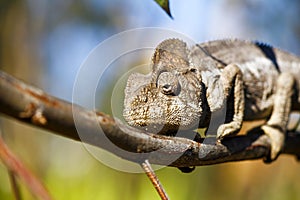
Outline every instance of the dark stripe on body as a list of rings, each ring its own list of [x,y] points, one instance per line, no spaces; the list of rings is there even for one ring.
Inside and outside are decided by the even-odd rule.
[[[270,46],[270,45],[256,41],[254,41],[254,43],[262,52],[268,59],[270,59],[278,72],[281,73],[281,71],[277,61],[275,52],[274,51],[273,47]]]
[[[204,52],[207,56],[212,58],[214,60],[225,66],[227,65],[227,64],[223,62],[223,61],[219,59],[214,56],[204,48],[202,47],[198,44],[196,44],[197,47]]]

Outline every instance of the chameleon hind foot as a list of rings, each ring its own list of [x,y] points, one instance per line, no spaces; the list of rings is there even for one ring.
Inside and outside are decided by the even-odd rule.
[[[265,161],[268,162],[275,160],[278,156],[280,152],[283,148],[284,144],[286,128],[288,123],[291,107],[291,100],[293,92],[293,86],[295,81],[293,76],[289,72],[284,72],[279,75],[277,81],[277,85],[275,93],[273,99],[274,102],[273,109],[271,116],[266,125],[263,125],[262,128],[266,135],[268,135],[271,141],[270,159]]]
[[[269,156],[266,158],[265,158],[264,162],[269,163],[275,160],[276,160],[280,153],[283,148],[284,144],[285,137],[285,133],[276,127],[269,125],[263,125],[261,128],[268,137],[270,138],[271,142],[271,147]]]

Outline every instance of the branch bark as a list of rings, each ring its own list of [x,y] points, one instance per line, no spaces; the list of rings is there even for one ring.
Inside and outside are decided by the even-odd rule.
[[[166,165],[176,167],[183,167],[208,165],[233,161],[256,159],[260,159],[265,157],[269,154],[270,148],[270,143],[269,139],[260,128],[253,129],[244,136],[238,136],[224,139],[221,144],[216,144],[214,140],[207,139],[202,142],[197,142],[187,138],[177,137],[171,137],[147,133],[126,125],[115,119],[101,112],[94,112],[51,96],[39,89],[29,85],[5,73],[0,71],[0,112],[8,116],[33,126],[42,128],[58,135],[93,145],[101,148],[113,153],[122,158],[140,163],[147,159],[153,164]],[[294,155],[300,158],[300,132],[288,132],[284,148],[282,153]],[[195,133],[189,133],[190,137]]]

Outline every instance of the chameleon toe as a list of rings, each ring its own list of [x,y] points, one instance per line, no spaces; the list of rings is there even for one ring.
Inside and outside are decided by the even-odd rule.
[[[276,159],[280,153],[283,147],[284,143],[284,139],[285,137],[283,132],[276,128],[269,125],[264,125],[263,124],[262,129],[266,135],[270,138],[271,142],[271,147],[270,154],[268,158],[266,158],[266,162],[271,162],[275,160],[277,160]]]

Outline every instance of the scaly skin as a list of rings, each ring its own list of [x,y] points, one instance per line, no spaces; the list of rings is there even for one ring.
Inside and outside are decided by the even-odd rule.
[[[283,146],[290,111],[300,111],[300,58],[272,47],[258,43],[238,40],[221,40],[198,44],[190,48],[183,41],[176,39],[168,39],[159,44],[154,53],[152,60],[152,72],[147,75],[135,73],[129,77],[125,91],[124,111],[123,116],[130,125],[138,127],[161,134],[175,135],[177,130],[192,130],[196,128],[209,128],[212,114],[223,109],[226,113],[224,123],[217,127],[217,137],[220,141],[225,137],[236,134],[240,130],[243,121],[265,119],[269,120],[261,127],[271,139],[271,152],[268,160],[272,161],[278,156]]]

